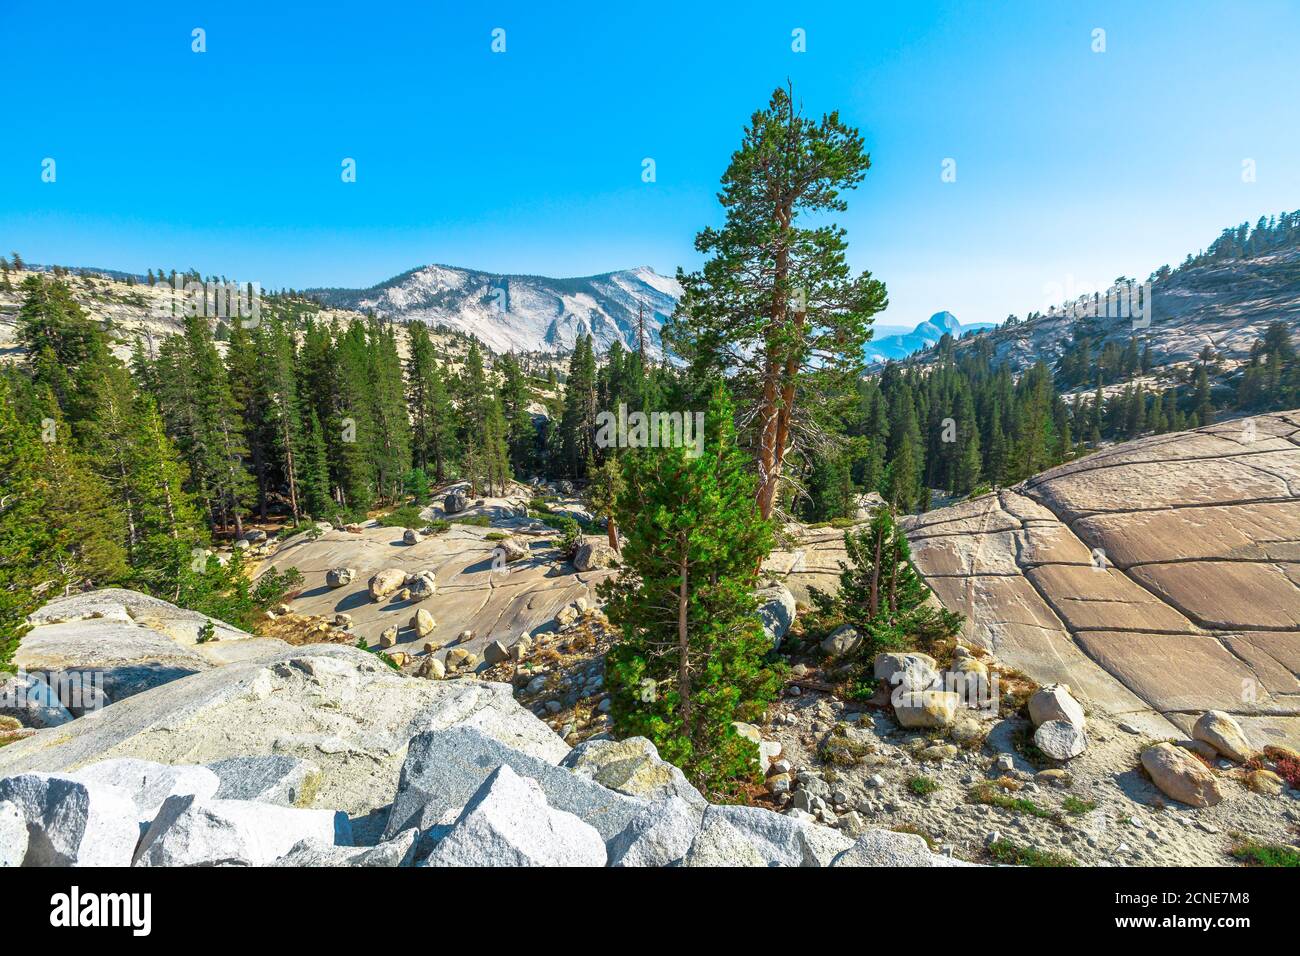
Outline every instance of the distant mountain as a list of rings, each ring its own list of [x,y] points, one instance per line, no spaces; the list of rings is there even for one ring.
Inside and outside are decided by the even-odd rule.
[[[945,333],[950,333],[955,339],[970,331],[993,328],[992,323],[975,323],[964,325],[950,312],[943,311],[934,314],[927,320],[918,324],[912,331],[873,337],[866,345],[865,356],[867,363],[877,363],[889,360],[901,360],[938,343]]]
[[[598,354],[616,341],[635,349],[638,339],[638,314],[643,315],[647,349],[660,354],[660,328],[673,312],[682,290],[674,278],[663,276],[646,267],[577,278],[552,278],[522,275],[504,275],[435,264],[410,271],[368,289],[314,289],[305,291],[333,308],[373,309],[376,313],[399,321],[441,324],[475,336],[495,351],[566,351],[572,349],[579,334],[593,334]]]
[[[1154,369],[1191,363],[1207,345],[1230,367],[1245,360],[1270,323],[1281,322],[1289,326],[1293,335],[1300,331],[1300,210],[1227,229],[1203,252],[1188,257],[1176,270],[1163,265],[1148,277],[1151,306],[1138,317],[1104,306],[1104,292],[1090,310],[1078,308],[1088,297],[1007,323],[964,340],[956,349],[987,348],[993,360],[1020,371],[1041,360],[1054,369],[1061,363],[1080,365],[1109,349],[1124,349],[1132,339],[1150,349],[1149,362]],[[923,363],[937,357],[931,353],[917,357]],[[1074,374],[1068,380],[1094,377]]]

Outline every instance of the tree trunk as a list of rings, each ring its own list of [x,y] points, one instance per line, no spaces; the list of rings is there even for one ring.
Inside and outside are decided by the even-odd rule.
[[[617,553],[619,549],[618,534],[615,520],[613,516],[607,517],[607,532],[609,544]]]
[[[682,542],[682,555],[679,563],[680,579],[678,598],[678,632],[679,654],[678,680],[681,703],[681,714],[684,732],[689,739],[691,731],[691,690],[689,664],[689,652],[687,619],[688,597],[688,571],[685,542]]]

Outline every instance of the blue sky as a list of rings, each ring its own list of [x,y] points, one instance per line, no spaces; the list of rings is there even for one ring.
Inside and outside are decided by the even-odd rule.
[[[1300,14],[1297,3],[976,3],[676,4],[309,4],[292,13],[269,3],[63,3],[54,8],[0,0],[0,59],[10,82],[0,125],[0,247],[35,261],[136,270],[191,267],[270,287],[365,286],[429,261],[535,275],[582,275],[645,264],[665,273],[699,264],[691,242],[699,227],[720,222],[716,185],[747,119],[788,76],[811,114],[835,109],[863,131],[874,165],[840,221],[849,231],[851,264],[886,281],[892,304],[879,322],[910,325],[943,308],[965,321],[991,321],[1044,306],[1045,288],[1139,276],[1208,244],[1222,227],[1300,205],[1300,64],[1294,54]],[[193,28],[206,29],[207,53],[190,52]],[[344,157],[357,160],[357,183],[339,178]],[[505,29],[506,53],[491,53],[491,31]],[[57,182],[40,181],[45,157],[57,161]],[[645,157],[655,159],[657,182],[640,180]],[[956,182],[940,181],[946,158],[956,159]],[[806,31],[807,52],[790,49],[795,28]],[[1096,28],[1105,29],[1106,52],[1092,52]],[[1241,181],[1245,159],[1255,162],[1256,181]]]

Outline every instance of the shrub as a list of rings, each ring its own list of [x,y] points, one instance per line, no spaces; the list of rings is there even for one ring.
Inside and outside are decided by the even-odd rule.
[[[380,525],[386,527],[409,528],[422,528],[426,523],[421,516],[421,508],[415,505],[406,505],[395,509],[384,515],[380,516],[377,520]]]
[[[984,781],[972,788],[968,796],[969,803],[988,805],[1033,816],[1042,819],[1056,819],[1058,815],[1054,812],[1046,809],[1025,798],[1012,797],[1003,792],[990,782]]]
[[[917,796],[927,796],[936,792],[940,789],[940,784],[932,778],[924,776],[917,776],[910,779],[907,784],[910,791]]]
[[[1238,842],[1229,850],[1230,855],[1238,861],[1250,866],[1292,868],[1300,867],[1300,848],[1293,846],[1277,844],[1265,844],[1249,839]]]
[[[448,520],[452,524],[458,524],[477,527],[491,527],[491,518],[486,515],[471,515],[473,516],[453,517]]]
[[[1073,815],[1083,815],[1095,810],[1097,806],[1096,802],[1084,800],[1073,796],[1067,796],[1063,802],[1063,808],[1069,813]]]
[[[1265,756],[1273,760],[1275,767],[1275,772],[1284,779],[1291,788],[1300,790],[1300,759],[1291,751],[1274,746],[1269,746],[1264,749]]]
[[[226,564],[221,564],[214,555],[210,555],[204,567],[196,572],[188,562],[191,549],[182,542],[177,542],[178,549],[188,561],[181,566],[176,604],[251,632],[259,622],[261,613],[283,600],[302,584],[303,577],[295,567],[282,572],[274,569],[266,572],[254,582],[249,581],[243,551],[236,549]]]
[[[950,641],[959,631],[964,617],[927,604],[930,594],[911,562],[910,547],[888,507],[880,507],[867,527],[844,534],[848,563],[841,563],[840,589],[829,596],[813,587],[811,594],[814,607],[809,623],[809,633],[828,633],[841,624],[850,624],[863,636],[848,681],[852,694],[859,698],[872,692],[871,664],[879,653],[893,650],[920,649],[934,652],[939,644]]]
[[[1032,847],[1023,847],[1005,839],[999,839],[988,847],[989,854],[996,862],[1006,865],[1040,867],[1070,867],[1077,866],[1076,861],[1066,855],[1042,850]]]

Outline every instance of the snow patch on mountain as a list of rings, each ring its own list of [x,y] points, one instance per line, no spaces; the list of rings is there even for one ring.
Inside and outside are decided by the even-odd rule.
[[[567,278],[495,274],[437,264],[410,271],[369,289],[325,289],[309,290],[327,304],[338,308],[371,309],[378,315],[400,321],[440,324],[475,336],[494,351],[571,351],[579,335],[592,334],[598,352],[608,349],[616,340],[629,349],[637,346],[639,315],[643,320],[648,351],[661,354],[660,329],[674,310],[683,291],[675,279],[642,267],[587,277]]]

